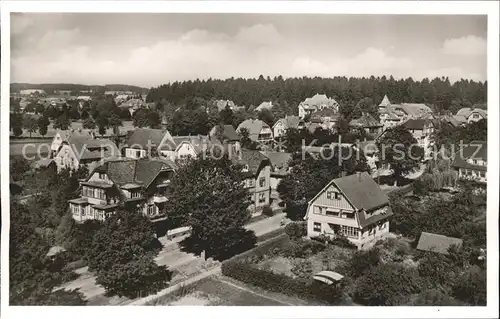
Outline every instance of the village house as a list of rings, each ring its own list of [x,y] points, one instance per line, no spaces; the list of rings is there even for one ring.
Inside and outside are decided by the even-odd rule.
[[[409,130],[413,137],[417,140],[418,144],[424,151],[424,160],[430,159],[432,155],[432,150],[434,143],[432,139],[432,135],[434,131],[434,125],[432,120],[416,119],[410,119],[403,124],[405,128]]]
[[[89,96],[85,96],[81,95],[83,96],[78,96],[76,99],[76,100],[81,101],[90,101],[93,99]]]
[[[328,98],[325,94],[317,94],[310,98],[306,98],[303,102],[301,102],[298,107],[299,113],[299,118],[303,119],[307,116],[317,111],[323,110],[324,108],[328,108],[332,109],[337,113],[340,107],[337,101],[332,98]]]
[[[361,116],[357,119],[353,119],[349,124],[351,127],[356,128],[363,129],[368,135],[373,136],[377,136],[382,133],[383,129],[383,125],[377,120],[369,113],[367,113],[363,112]]]
[[[237,133],[240,134],[242,129],[246,129],[248,132],[250,140],[257,142],[261,144],[271,144],[273,140],[273,133],[269,125],[262,121],[257,119],[247,119],[240,124],[236,130]]]
[[[479,108],[463,108],[456,112],[458,113],[453,117],[459,122],[469,124],[473,122],[477,122],[483,119],[487,119],[487,111]]]
[[[449,249],[453,246],[459,248],[463,245],[463,240],[458,238],[449,237],[442,235],[431,233],[426,232],[422,232],[417,245],[417,250],[432,252],[448,255],[449,253]]]
[[[335,179],[329,183],[309,202],[305,218],[307,222],[307,236],[311,238],[323,235],[333,238],[337,236],[344,236],[359,249],[366,248],[389,232],[389,220],[393,213],[389,203],[389,198],[366,172],[359,173]]]
[[[241,147],[240,138],[236,131],[232,125],[216,125],[210,130],[209,135],[210,138],[219,140],[222,144],[226,146],[226,152],[227,150],[230,157],[233,154],[239,154]],[[219,132],[220,129],[223,132]]]
[[[46,94],[46,92],[42,89],[27,89],[23,90],[20,90],[20,95],[23,96],[45,96]]]
[[[196,136],[173,136],[173,141],[177,146],[175,150],[174,157],[170,160],[185,160],[189,158],[197,158],[201,154],[209,150],[213,150],[215,153],[216,149],[223,151],[221,143],[217,139],[206,136],[198,135]]]
[[[243,172],[246,176],[245,185],[251,196],[252,204],[248,207],[253,217],[261,215],[265,205],[270,205],[270,194],[271,190],[270,181],[271,164],[268,158],[260,152],[255,150],[242,149],[239,158],[232,158],[232,161],[243,166]]]
[[[292,157],[291,153],[281,152],[260,152],[269,159],[271,166],[270,178],[270,182],[271,194],[270,193],[271,201],[271,205],[273,206],[280,205],[281,201],[277,188],[280,182],[290,171],[289,162]]]
[[[116,145],[111,140],[105,139],[97,139],[90,137],[77,134],[72,134],[66,139],[62,141],[53,159],[57,167],[57,170],[68,169],[75,170],[82,166],[86,166],[90,170],[93,166],[106,159],[120,157],[120,152]]]
[[[143,101],[140,99],[132,99],[125,101],[118,105],[121,109],[127,109],[130,113],[132,117],[134,113],[143,106],[145,105],[144,101]]]
[[[327,130],[331,130],[336,126],[338,121],[340,118],[340,114],[333,109],[329,108],[325,108],[323,109],[312,113],[309,119],[310,122],[318,124],[322,129]]]
[[[386,94],[382,101],[379,105],[379,113],[387,113],[389,114],[383,117],[391,117],[395,116],[400,119],[400,123],[396,124],[397,125],[404,122],[409,119],[414,119],[427,118],[433,114],[432,110],[427,105],[420,103],[405,103],[395,104],[391,103]]]
[[[461,149],[455,153],[451,166],[458,172],[459,178],[467,180],[474,180],[483,183],[487,183],[487,145],[486,141],[472,141],[470,144],[466,145]]]
[[[278,140],[282,139],[286,134],[287,129],[302,129],[306,126],[305,125],[304,121],[297,116],[290,116],[286,115],[285,118],[278,119],[272,128],[273,130],[273,134],[275,139]]]
[[[62,143],[62,142],[67,141],[73,135],[79,135],[84,136],[90,138],[95,138],[95,136],[93,135],[91,130],[84,129],[80,130],[57,130],[52,140],[50,147],[50,152],[51,158],[55,157],[55,156],[59,149]]]
[[[106,162],[95,168],[85,180],[80,182],[81,197],[69,201],[69,208],[74,220],[78,222],[83,222],[87,220],[98,220],[102,221],[113,214],[121,207],[136,210],[154,221],[165,216],[163,208],[168,196],[168,187],[176,166],[173,162],[163,159],[120,159]]]
[[[236,105],[233,101],[229,100],[218,100],[214,102],[216,106],[218,111],[219,112],[223,110],[228,106],[233,112],[239,110],[243,108],[244,110],[244,107],[240,107]]]
[[[385,131],[386,129],[394,127],[403,123],[403,118],[404,120],[405,115],[400,113],[399,111],[399,115],[396,111],[384,108],[379,108],[379,112],[380,122],[383,126],[382,130]]]
[[[262,102],[259,106],[255,108],[255,111],[259,112],[265,109],[270,110],[273,108],[273,104],[270,100],[269,102]]]
[[[130,132],[124,147],[124,157],[135,159],[149,157],[156,157],[161,156],[170,159],[175,158],[175,151],[177,146],[168,130],[164,129],[138,128]]]

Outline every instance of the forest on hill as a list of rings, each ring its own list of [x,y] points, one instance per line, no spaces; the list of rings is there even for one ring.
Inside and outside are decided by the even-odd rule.
[[[371,77],[367,78],[341,77],[326,78],[316,77],[289,78],[285,79],[281,76],[272,78],[261,76],[257,79],[230,78],[224,80],[216,79],[200,80],[169,83],[150,89],[147,98],[148,102],[166,101],[176,104],[180,104],[187,100],[194,98],[200,98],[205,100],[216,99],[224,99],[231,100],[238,105],[242,105],[247,107],[256,106],[265,101],[274,101],[280,104],[288,103],[295,108],[301,101],[318,93],[335,99],[340,103],[355,103],[366,97],[371,98],[377,105],[386,93],[392,103],[424,103],[434,106],[438,112],[487,103],[487,82],[477,82],[463,79],[452,84],[448,78],[424,79],[420,81],[416,81],[410,78],[396,80],[392,77]]]
[[[48,94],[52,94],[58,90],[65,90],[77,92],[82,91],[87,91],[91,90],[97,94],[103,93],[106,91],[130,91],[136,93],[140,93],[144,94],[147,93],[148,89],[136,86],[123,84],[90,85],[63,83],[27,84],[29,83],[12,83],[10,87],[11,93],[18,93],[22,90],[29,89],[42,89]]]

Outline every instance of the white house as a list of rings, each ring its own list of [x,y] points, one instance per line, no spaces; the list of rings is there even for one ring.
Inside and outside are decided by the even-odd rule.
[[[474,180],[483,183],[487,183],[487,145],[486,141],[472,141],[471,143],[466,145],[460,150],[456,152],[451,166],[458,172],[459,178],[467,180]]]
[[[335,179],[329,183],[309,202],[305,218],[307,222],[307,234],[309,238],[325,235],[333,238],[340,235],[344,236],[359,249],[367,248],[374,242],[389,232],[389,219],[393,214],[387,196],[367,173],[363,172]]]
[[[288,115],[284,117],[286,118],[282,118],[276,121],[272,128],[273,130],[273,134],[275,139],[279,139],[285,136],[288,129],[301,129],[305,127],[305,124],[303,120],[302,120],[297,116],[288,116]]]
[[[306,98],[303,102],[301,102],[298,107],[299,113],[299,117],[303,120],[306,116],[318,111],[325,109],[323,108],[328,108],[332,109],[336,112],[338,112],[340,107],[337,101],[332,98],[328,98],[325,94],[317,94],[310,98]]]

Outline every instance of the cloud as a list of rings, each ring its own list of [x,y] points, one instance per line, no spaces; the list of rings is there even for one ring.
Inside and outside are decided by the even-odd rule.
[[[442,49],[443,53],[451,55],[476,56],[482,56],[486,55],[487,51],[487,43],[484,38],[470,35],[464,37],[451,39],[446,39],[443,44]]]
[[[118,50],[83,42],[81,30],[77,28],[52,30],[35,39],[35,42],[13,53],[11,74],[14,82],[66,82],[91,84],[120,83],[153,86],[173,81],[180,81],[199,78],[257,77],[261,74],[267,76],[281,75],[285,77],[317,76],[392,76],[398,78],[411,76],[415,79],[437,76],[449,76],[451,80],[466,77],[481,78],[480,72],[465,72],[462,67],[443,65],[439,69],[426,66],[426,60],[397,55],[397,48],[382,49],[371,46],[347,56],[345,51],[333,49],[319,58],[318,54],[319,50],[313,43],[304,47],[286,38],[273,24],[258,24],[238,29],[233,35],[200,29],[194,29],[170,39],[162,39],[149,44],[143,42],[140,46],[132,46],[133,39],[127,40],[127,48]],[[436,54],[441,54],[438,47]]]
[[[10,28],[11,33],[15,35],[23,33],[23,32],[34,24],[34,23],[33,19],[27,16],[20,14],[12,14],[11,17],[11,30]]]

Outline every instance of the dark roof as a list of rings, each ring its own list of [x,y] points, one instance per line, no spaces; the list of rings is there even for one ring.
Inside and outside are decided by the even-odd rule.
[[[417,246],[418,250],[430,251],[444,254],[448,254],[448,249],[453,245],[461,246],[464,240],[457,238],[449,237],[442,235],[424,232],[422,232]]]
[[[106,161],[104,164],[96,168],[94,171],[106,173],[113,182],[119,186],[131,183],[136,183],[141,184],[147,187],[151,184],[159,173],[163,170],[173,170],[177,167],[171,161],[163,159],[122,159],[118,160]]]
[[[432,122],[428,120],[422,119],[410,119],[404,123],[403,126],[408,129],[413,130],[423,130],[426,125],[432,124]]]
[[[236,131],[232,125],[223,125],[223,136],[225,140],[230,141],[239,141],[240,139],[239,135],[236,132]],[[216,132],[219,128],[219,126],[214,126],[210,132],[209,136],[216,136]]]
[[[115,143],[108,139],[95,139],[88,136],[74,134],[69,137],[69,139],[63,143],[70,145],[79,160],[88,160],[99,159],[118,156],[121,155]]]
[[[474,165],[467,162],[468,159],[476,159],[487,161],[487,143],[484,141],[473,141],[466,145],[460,150],[455,153],[453,161],[451,166],[461,168],[468,168],[486,171],[486,166]]]
[[[239,164],[244,165],[248,165],[248,172],[253,175],[258,175],[260,169],[263,164],[270,164],[269,158],[264,155],[259,151],[255,150],[250,150],[242,148],[240,154],[242,155],[238,158],[233,159],[233,161]]]
[[[351,120],[350,125],[352,126],[371,127],[379,127],[383,126],[380,122],[375,119],[371,114],[367,113],[363,113],[358,119],[355,119]]]
[[[291,153],[281,152],[261,152],[262,154],[268,158],[274,170],[279,171],[286,171],[288,168],[288,163],[292,157]]]
[[[374,181],[368,173],[364,172],[338,178],[333,180],[333,182],[344,194],[348,200],[355,208],[359,210],[363,209],[367,211],[381,207],[389,203],[389,198],[381,189],[378,184]]]
[[[361,228],[363,228],[367,226],[378,222],[379,221],[383,220],[393,215],[393,212],[390,206],[387,206],[385,213],[381,214],[376,214],[371,216],[366,212],[358,212],[358,218]]]

